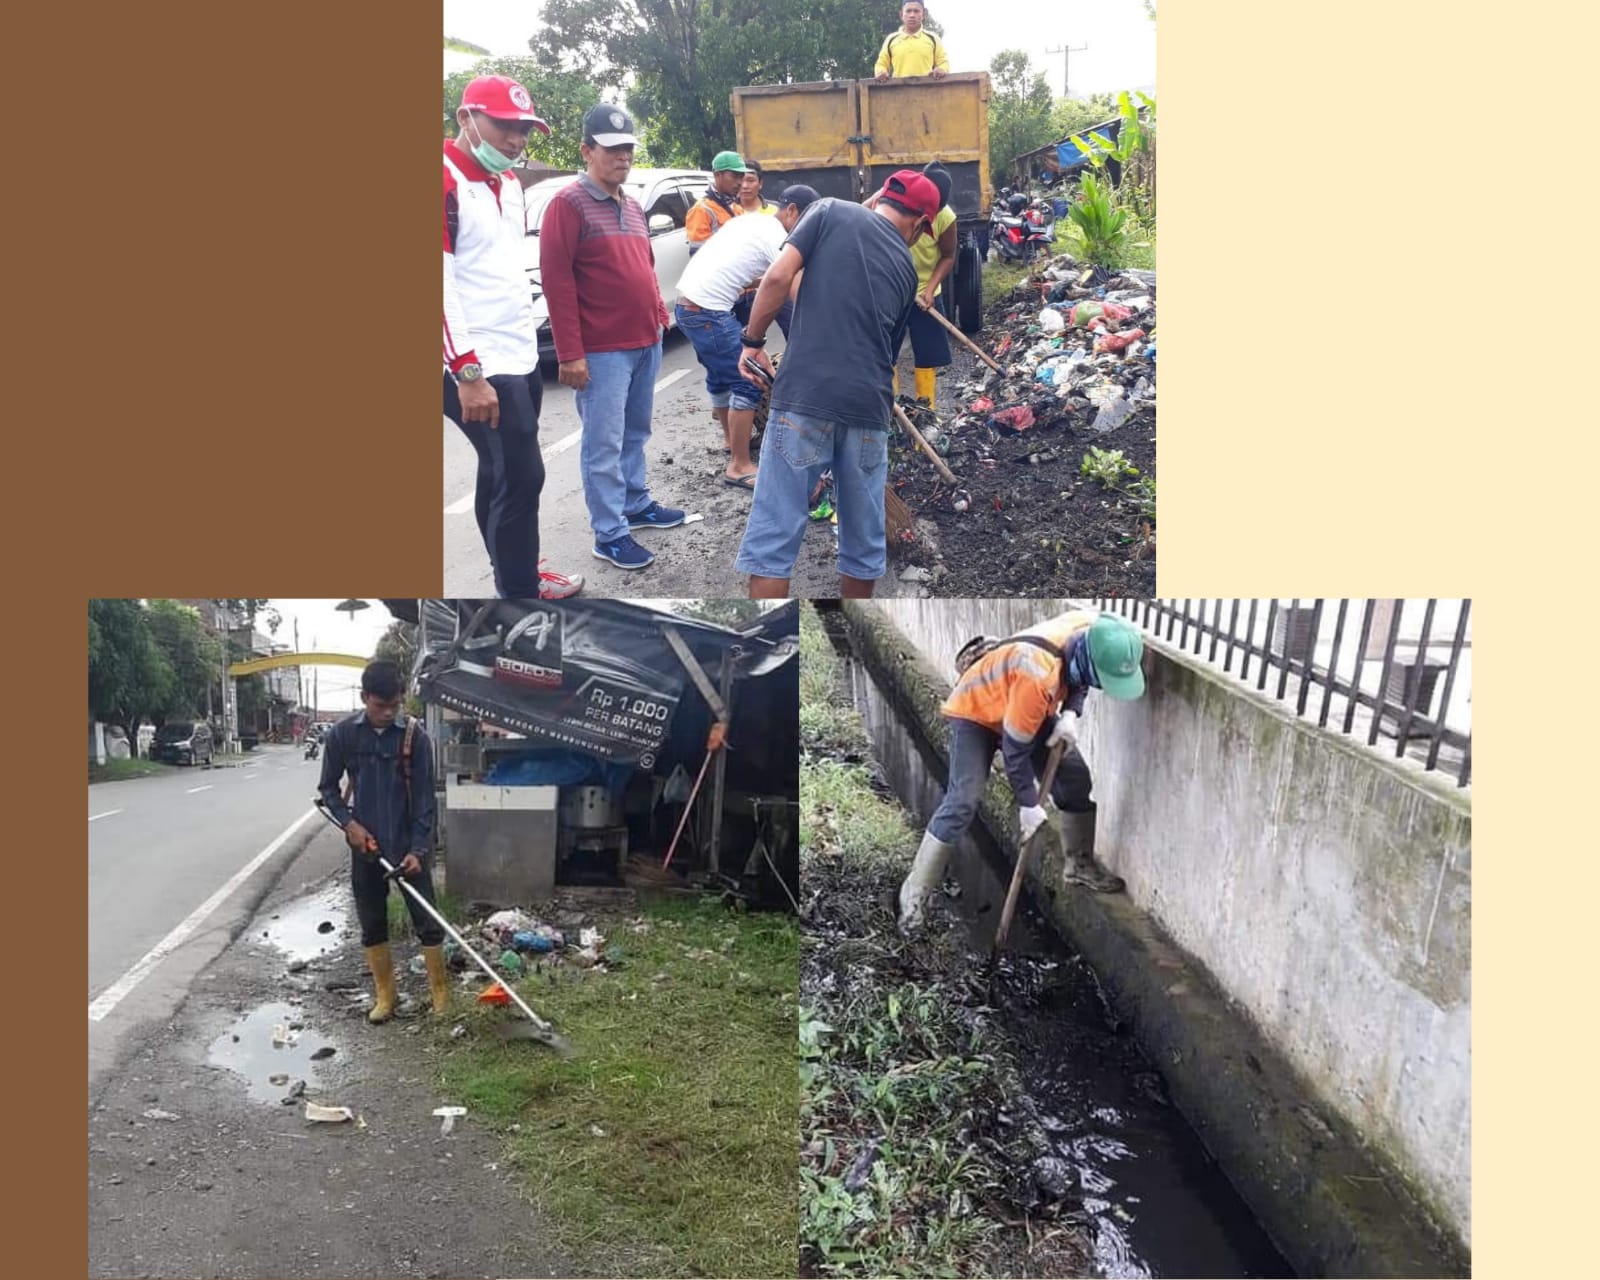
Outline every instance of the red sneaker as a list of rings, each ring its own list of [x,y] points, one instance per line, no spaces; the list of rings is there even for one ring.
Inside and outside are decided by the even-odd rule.
[[[566,575],[543,569],[544,561],[540,561],[540,599],[557,600],[569,598],[579,593],[584,585],[584,578],[580,575]]]

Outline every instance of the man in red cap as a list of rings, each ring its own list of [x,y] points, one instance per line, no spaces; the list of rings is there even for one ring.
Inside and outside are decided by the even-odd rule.
[[[524,86],[506,76],[484,75],[469,83],[457,112],[458,135],[444,143],[443,298],[444,412],[469,439],[478,456],[475,515],[492,567],[496,593],[502,597],[560,599],[578,593],[583,578],[543,571],[539,557],[538,502],[545,475],[537,434],[542,391],[532,299],[522,258],[526,223],[523,187],[511,167],[525,152],[532,130],[551,133]]]
[[[789,580],[807,525],[809,499],[824,470],[833,470],[842,597],[866,598],[887,567],[884,503],[893,360],[905,335],[918,277],[908,246],[928,231],[941,206],[938,188],[928,176],[904,169],[888,177],[873,208],[837,199],[817,200],[796,227],[774,265],[763,275],[742,340],[741,365],[752,360],[771,377],[774,369],[764,349],[767,331],[803,269],[781,370],[775,377],[754,499],[735,568],[749,575],[752,598],[788,596]]]

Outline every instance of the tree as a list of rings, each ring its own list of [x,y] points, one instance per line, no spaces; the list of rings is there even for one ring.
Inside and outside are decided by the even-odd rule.
[[[778,6],[767,0],[547,0],[543,11],[544,29],[529,42],[542,66],[578,74],[585,80],[613,91],[626,89],[628,105],[649,145],[652,160],[660,164],[708,167],[716,152],[736,145],[730,95],[736,86],[868,77],[883,37],[899,21],[886,0],[794,0]]]
[[[415,625],[397,618],[389,626],[377,643],[373,655],[374,660],[387,660],[395,663],[404,675],[409,676],[416,658],[417,650],[417,629]]]
[[[1094,125],[1113,119],[1118,115],[1118,108],[1113,94],[1106,92],[1083,99],[1064,98],[1056,100],[1051,115],[1051,140],[1061,139]]]
[[[91,644],[88,677],[89,712],[95,719],[122,726],[131,745],[138,742],[138,726],[147,714],[168,704],[174,677],[171,666],[152,638],[147,612],[136,599],[96,599],[89,602]]]
[[[223,650],[220,641],[206,630],[197,610],[171,599],[154,599],[149,602],[146,617],[152,638],[172,669],[174,678],[164,704],[152,710],[152,721],[159,727],[169,717],[195,717],[204,705],[208,689],[221,671]]]
[[[1004,50],[991,59],[990,70],[992,80],[989,125],[992,174],[1009,174],[1013,158],[1051,142],[1059,134],[1053,134],[1051,117],[1053,98],[1043,72],[1033,70],[1028,55],[1022,50]]]
[[[580,74],[549,69],[531,57],[499,57],[483,59],[467,70],[446,77],[443,83],[443,120],[445,137],[455,137],[458,131],[455,114],[467,85],[480,74],[507,75],[524,85],[536,103],[539,115],[552,127],[550,138],[535,131],[529,139],[528,156],[532,160],[552,168],[574,170],[583,167],[579,149],[582,119],[587,110],[600,101],[600,88]]]
[[[742,598],[709,598],[676,602],[675,611],[702,621],[734,629],[742,629],[758,621],[762,615],[761,602]]]

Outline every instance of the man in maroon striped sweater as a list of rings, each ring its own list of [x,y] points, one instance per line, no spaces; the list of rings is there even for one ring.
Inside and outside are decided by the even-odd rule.
[[[658,504],[649,493],[644,450],[651,433],[654,386],[662,355],[662,334],[669,321],[657,281],[646,218],[639,204],[622,189],[632,166],[635,142],[632,121],[621,108],[601,103],[585,115],[582,148],[587,173],[552,197],[541,226],[541,273],[563,384],[574,388],[582,427],[581,462],[596,556],[628,571],[646,568],[655,556],[631,537],[634,530],[672,528],[684,523],[684,512]]]

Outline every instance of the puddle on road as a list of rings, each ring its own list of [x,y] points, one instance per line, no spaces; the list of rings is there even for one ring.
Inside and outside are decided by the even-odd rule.
[[[336,1048],[333,1041],[308,1027],[292,1034],[293,1044],[274,1045],[274,1028],[303,1022],[305,1015],[302,1007],[285,1002],[277,1002],[258,1007],[242,1016],[208,1047],[208,1064],[228,1070],[246,1079],[250,1098],[262,1103],[280,1103],[296,1080],[304,1080],[308,1091],[314,1091],[322,1085],[316,1073],[323,1066],[330,1066],[338,1061],[337,1053],[321,1062],[314,1057],[323,1048]],[[272,1083],[279,1076],[286,1077],[281,1083]]]
[[[350,936],[347,927],[349,911],[348,890],[338,882],[312,895],[288,903],[272,914],[263,928],[257,931],[255,941],[272,947],[295,960],[310,960],[339,950]]]
[[[1183,1117],[1169,1102],[1161,1075],[1125,1027],[1118,1024],[1089,965],[1063,941],[1024,895],[990,994],[1029,1094],[1019,1100],[1017,1120],[1042,1128],[1054,1156],[1071,1166],[1088,1223],[1094,1274],[1107,1277],[1204,1276],[1291,1276],[1293,1272]],[[913,732],[852,652],[840,651],[877,761],[914,824],[924,824],[943,794],[932,748]],[[1006,857],[981,825],[976,825],[952,861],[949,875],[961,888],[951,907],[964,925],[976,966],[991,944],[1011,872]]]

